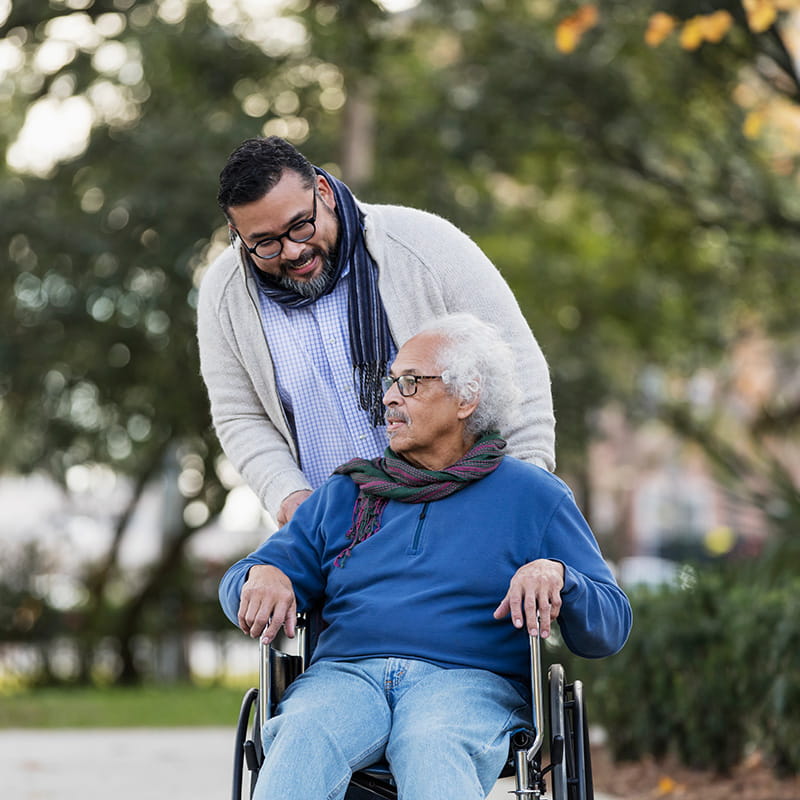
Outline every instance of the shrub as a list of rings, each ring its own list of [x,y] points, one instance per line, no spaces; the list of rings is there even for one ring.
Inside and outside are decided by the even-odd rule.
[[[746,665],[746,671],[750,678],[747,701],[751,710],[756,743],[771,760],[779,774],[800,773],[800,635],[800,580],[796,580],[765,591],[753,603],[755,613],[749,614],[749,634],[742,641],[741,663]]]
[[[590,720],[605,726],[612,755],[619,760],[633,760],[649,755],[660,759],[671,752],[688,766],[725,772],[742,759],[749,745],[761,749],[781,772],[800,772],[800,720],[795,710],[800,707],[800,581],[788,578],[768,588],[761,586],[750,570],[710,567],[695,573],[683,585],[633,592],[634,626],[626,647],[616,656],[591,663],[564,655],[570,676],[579,677],[585,682]]]

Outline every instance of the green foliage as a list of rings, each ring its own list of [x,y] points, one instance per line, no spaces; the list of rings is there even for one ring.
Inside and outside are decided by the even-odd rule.
[[[747,587],[742,587],[738,599],[741,608],[747,608],[747,613],[743,615],[746,634],[736,654],[737,663],[749,664],[750,683],[748,687],[748,697],[753,707],[753,724],[759,743],[781,773],[800,773],[800,718],[797,711],[800,706],[800,581],[795,579],[764,588],[763,593],[757,591],[755,603]]]
[[[672,753],[688,766],[725,772],[741,761],[748,748],[754,745],[767,755],[778,772],[800,772],[797,707],[800,691],[800,581],[792,577],[771,585],[759,581],[751,569],[708,568],[683,573],[684,586],[634,592],[632,598],[634,625],[629,641],[619,655],[596,662],[579,661],[570,665],[570,673],[586,682],[591,719],[606,727],[609,745],[618,760],[636,760],[648,755],[660,758]]]
[[[225,123],[236,100],[231,89],[240,71],[250,72],[258,66],[253,53],[214,33],[204,5],[192,3],[181,30],[154,18],[137,27],[133,11],[118,40],[139,54],[144,78],[133,91],[139,113],[135,123],[95,127],[86,154],[60,167],[47,181],[35,177],[15,178],[4,185],[7,213],[1,226],[8,241],[9,268],[3,273],[9,312],[3,315],[3,340],[16,342],[0,364],[4,386],[2,414],[14,417],[16,426],[3,432],[2,465],[24,470],[44,468],[60,480],[71,465],[92,461],[112,464],[116,470],[139,474],[161,457],[166,441],[194,439],[191,447],[204,456],[216,447],[207,425],[207,402],[198,374],[194,333],[194,269],[220,219],[213,202],[216,173],[232,141],[253,132],[241,121],[239,131]],[[99,77],[81,61],[67,70],[78,94]],[[45,37],[43,25],[30,30],[29,48],[33,50]],[[194,130],[215,114],[217,120],[199,138]],[[230,63],[230,72],[222,80],[214,62]],[[208,470],[209,488],[213,491],[213,470]],[[15,3],[15,17],[24,10]]]
[[[211,430],[194,344],[194,301],[204,263],[226,237],[214,200],[218,171],[233,146],[265,130],[288,133],[316,163],[345,171],[345,153],[354,136],[353,97],[367,105],[363,158],[371,167],[355,187],[363,200],[417,205],[450,218],[477,239],[508,279],[551,365],[558,429],[558,461],[563,472],[584,475],[596,411],[615,400],[636,420],[654,414],[641,377],[653,365],[684,383],[699,367],[719,366],[743,327],[755,321],[767,334],[795,338],[800,289],[796,268],[800,215],[794,176],[775,172],[767,147],[742,135],[745,110],[733,98],[744,76],[785,69],[785,55],[770,44],[775,36],[752,37],[739,28],[718,45],[687,54],[672,40],[653,50],[642,39],[649,13],[659,9],[688,16],[694,5],[684,0],[610,0],[602,4],[602,21],[570,56],[556,51],[554,27],[577,3],[518,0],[422,2],[405,14],[390,14],[373,1],[286,3],[283,21],[299,27],[304,35],[292,46],[270,32],[271,19],[225,22],[202,0],[188,0],[184,18],[172,20],[149,0],[95,0],[76,13],[67,4],[14,0],[0,31],[8,51],[18,48],[23,64],[0,78],[0,146],[7,151],[37,99],[88,96],[111,86],[126,99],[125,114],[99,115],[85,151],[59,164],[45,178],[19,173],[0,163],[0,470],[46,472],[61,482],[74,465],[103,463],[140,486],[160,472],[170,451],[203,475],[195,499],[215,515],[226,495],[214,468],[220,450]],[[82,45],[57,69],[36,66],[55,19],[73,16],[102,21],[109,44],[123,46],[131,59],[126,71],[100,70],[91,45]],[[124,637],[165,627],[158,582],[171,584],[191,604],[179,551],[130,598]],[[122,525],[105,562],[86,578],[95,602],[86,611],[94,642],[116,631],[107,589],[112,580],[130,582],[116,564]],[[758,476],[766,500],[780,497],[788,536],[798,528],[797,487],[777,470]],[[767,409],[782,439],[797,430],[798,405],[789,385],[777,409]],[[667,748],[677,737],[667,720],[652,733]],[[713,451],[702,427],[681,430]],[[778,707],[791,695],[787,687],[773,696]],[[752,476],[741,468],[735,479],[744,484]],[[183,543],[193,532],[187,527],[176,534]]]
[[[645,414],[637,372],[653,362],[684,374],[720,358],[750,313],[776,329],[793,327],[799,291],[794,269],[799,213],[789,183],[774,173],[762,149],[741,134],[744,112],[731,97],[761,41],[734,37],[690,55],[673,43],[655,50],[642,41],[648,15],[664,3],[604,3],[602,23],[570,57],[556,51],[553,38],[559,5],[510,0],[453,4],[422,2],[408,14],[392,15],[373,3],[310,4],[284,14],[304,27],[307,43],[277,51],[248,39],[254,25],[222,25],[201,0],[192,1],[180,22],[166,22],[149,2],[94,2],[86,12],[93,20],[108,12],[123,21],[115,40],[137,55],[142,77],[121,82],[134,110],[130,121],[96,125],[87,153],[61,166],[46,180],[12,175],[3,184],[3,238],[10,242],[1,340],[0,353],[0,454],[9,468],[47,468],[59,478],[73,464],[95,459],[138,474],[173,437],[189,438],[210,464],[218,449],[210,433],[193,336],[193,304],[198,269],[222,220],[213,202],[217,171],[234,145],[271,123],[285,123],[312,159],[327,166],[340,160],[352,133],[347,110],[323,101],[326,90],[366,99],[378,134],[364,140],[365,157],[375,166],[358,191],[365,198],[417,205],[448,216],[475,236],[507,276],[551,363],[559,427],[559,456],[567,471],[579,469],[591,430],[588,414],[612,397]],[[8,121],[0,135],[13,142],[27,104],[51,92],[81,95],[103,78],[83,50],[54,74],[37,75],[32,58],[47,37],[47,21],[69,11],[16,0],[3,32],[22,44],[28,63],[1,100]],[[210,468],[206,476],[216,506],[220,495]]]

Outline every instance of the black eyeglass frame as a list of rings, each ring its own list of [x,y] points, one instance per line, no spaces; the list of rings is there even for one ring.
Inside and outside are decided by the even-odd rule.
[[[232,226],[238,237],[242,246],[250,255],[255,256],[263,260],[270,260],[279,256],[283,249],[283,239],[288,239],[295,243],[303,243],[310,240],[316,233],[317,201],[318,193],[315,187],[313,197],[312,216],[306,219],[300,220],[290,226],[288,230],[283,233],[273,237],[267,237],[258,241],[251,247],[247,245],[237,228]],[[278,251],[271,255],[263,255],[258,252],[258,248],[268,243],[277,243],[279,246]],[[291,234],[304,225],[311,225],[311,231],[309,235],[297,239]]]
[[[381,379],[381,383],[384,393],[389,391],[392,385],[396,383],[400,394],[404,397],[410,397],[415,395],[417,391],[419,381],[426,380],[442,379],[444,375],[426,375],[404,374],[396,377],[386,376]]]

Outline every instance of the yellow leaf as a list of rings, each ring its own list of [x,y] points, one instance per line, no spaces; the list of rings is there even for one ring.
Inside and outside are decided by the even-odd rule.
[[[657,12],[650,17],[647,30],[645,34],[645,40],[648,45],[652,47],[657,47],[670,35],[677,25],[677,20],[673,17],[663,12]]]
[[[777,11],[774,7],[763,4],[758,10],[748,17],[748,23],[752,31],[757,33],[768,30],[775,22],[777,18]]]
[[[731,28],[734,22],[732,15],[728,12],[724,10],[720,10],[704,17],[702,25],[704,38],[708,41],[716,43],[722,40]]]
[[[699,16],[695,16],[684,23],[680,35],[680,44],[683,49],[690,50],[695,50],[701,45],[704,39],[703,24],[703,18]]]
[[[757,110],[748,113],[743,124],[743,133],[747,138],[752,140],[758,138],[764,125],[765,115],[763,111]]]
[[[576,15],[584,32],[595,26],[599,19],[599,13],[596,4],[586,4],[579,9],[576,13]]]
[[[670,795],[680,795],[684,793],[686,789],[685,785],[677,782],[672,778],[668,776],[662,776],[659,780],[657,790],[657,796],[662,797]]]
[[[753,32],[757,33],[765,31],[775,23],[778,11],[774,0],[743,0],[743,4],[747,15],[748,25]]]
[[[674,793],[678,786],[675,780],[668,776],[663,776],[659,779],[657,792],[659,796],[663,796]]]
[[[599,19],[599,13],[596,4],[586,4],[580,8],[573,14],[561,21],[556,29],[556,48],[563,53],[569,53],[574,51],[585,32],[595,26]]]
[[[570,53],[574,51],[580,39],[581,35],[576,29],[574,25],[568,24],[567,21],[564,21],[557,26],[555,41],[557,49],[563,53]]]

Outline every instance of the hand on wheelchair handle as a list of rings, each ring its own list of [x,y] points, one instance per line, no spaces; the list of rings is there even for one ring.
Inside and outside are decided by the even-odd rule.
[[[495,619],[500,619],[510,614],[514,627],[522,628],[525,624],[530,635],[545,638],[549,636],[552,622],[558,617],[562,605],[561,592],[564,585],[564,565],[560,562],[547,559],[538,559],[522,566],[515,574],[510,582],[508,591],[494,613]]]
[[[296,601],[291,581],[281,570],[269,565],[258,565],[250,568],[247,579],[242,589],[238,617],[239,625],[243,632],[254,638],[261,638],[266,644],[273,640],[283,625],[289,638],[294,638],[296,619]]]

